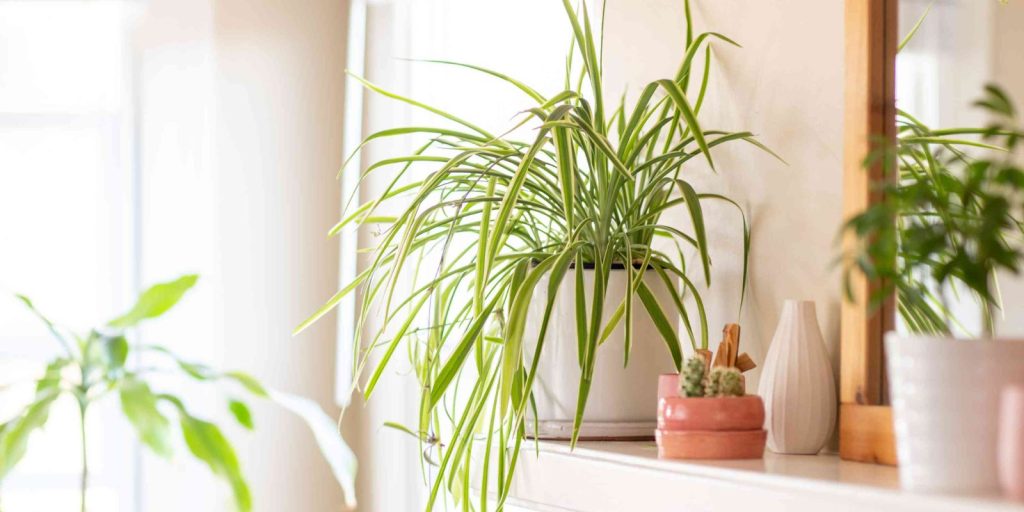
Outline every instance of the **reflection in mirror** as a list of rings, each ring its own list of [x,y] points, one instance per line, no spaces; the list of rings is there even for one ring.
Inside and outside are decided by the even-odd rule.
[[[963,337],[1023,335],[1024,315],[1015,314],[1024,302],[1024,280],[1011,270],[1020,258],[1021,214],[1009,192],[1017,192],[1024,184],[998,183],[997,175],[1016,176],[1012,149],[1020,145],[1010,133],[1020,129],[1011,105],[1024,100],[1024,6],[1021,0],[898,0],[901,44],[896,63],[896,93],[898,141],[895,154],[888,154],[899,168],[899,181],[887,194],[886,203],[897,210],[895,287],[897,295],[896,327],[902,333],[950,333]]]

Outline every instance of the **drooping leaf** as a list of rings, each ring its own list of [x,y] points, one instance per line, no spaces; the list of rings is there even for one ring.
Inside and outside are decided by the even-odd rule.
[[[226,480],[231,487],[236,505],[240,511],[245,512],[252,510],[252,499],[249,487],[243,475],[234,449],[229,441],[215,424],[194,417],[181,410],[180,423],[184,439],[191,453],[198,459],[205,463],[214,474]]]
[[[119,393],[122,411],[134,428],[141,441],[159,456],[169,459],[173,452],[171,441],[171,434],[170,421],[157,409],[157,395],[152,392],[148,384],[135,378],[126,378],[120,385]]]
[[[308,399],[276,391],[271,391],[269,397],[273,402],[287,409],[301,418],[310,428],[321,451],[331,468],[333,475],[343,490],[345,505],[350,508],[355,508],[357,503],[355,488],[355,478],[357,470],[357,462],[354,454],[344,441],[336,423],[315,403]]]
[[[0,482],[4,479],[13,468],[21,461],[25,454],[30,436],[47,422],[51,406],[59,395],[59,389],[45,386],[45,390],[37,395],[34,401],[24,409],[21,414],[0,427]]]

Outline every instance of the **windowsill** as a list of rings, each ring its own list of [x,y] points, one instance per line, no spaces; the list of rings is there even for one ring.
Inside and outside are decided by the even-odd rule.
[[[834,455],[801,456],[766,453],[763,460],[690,462],[658,459],[654,442],[580,442],[572,453],[564,442],[540,442],[538,458],[531,441],[520,458],[510,499],[513,505],[531,510],[558,512],[618,512],[632,510],[648,512],[711,511],[797,511],[808,510],[894,512],[990,511],[1024,512],[1024,506],[995,497],[972,497],[913,494],[899,489],[897,468],[843,461]]]

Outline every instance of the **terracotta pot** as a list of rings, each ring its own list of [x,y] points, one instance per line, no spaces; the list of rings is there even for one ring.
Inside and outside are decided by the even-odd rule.
[[[684,459],[757,459],[763,456],[767,433],[764,429],[745,431],[671,431],[658,429],[656,433],[656,439],[658,443],[659,457],[663,458]]]
[[[765,418],[764,404],[759,396],[701,398],[678,397],[678,374],[664,374],[659,377],[658,429],[655,434],[659,449],[659,457],[681,459],[757,459],[763,456],[767,434],[762,428]]]
[[[658,428],[662,430],[711,431],[734,431],[759,430],[763,427],[765,419],[765,410],[761,397],[754,395],[739,397],[694,398],[676,397],[666,397],[659,399],[658,418]]]

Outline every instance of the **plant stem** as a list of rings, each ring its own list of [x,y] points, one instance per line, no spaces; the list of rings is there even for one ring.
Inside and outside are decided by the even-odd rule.
[[[86,512],[86,498],[88,483],[87,439],[86,432],[86,422],[87,402],[81,398],[79,400],[80,423],[81,445],[81,456],[82,460],[81,467],[80,492],[81,500],[81,512]]]

